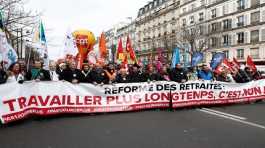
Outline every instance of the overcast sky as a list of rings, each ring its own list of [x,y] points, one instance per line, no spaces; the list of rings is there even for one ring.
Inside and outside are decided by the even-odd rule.
[[[62,48],[64,37],[68,29],[74,30],[79,29],[86,29],[91,30],[97,37],[103,31],[105,31],[111,28],[111,26],[120,22],[127,22],[126,17],[136,17],[139,8],[143,7],[149,0],[28,0],[25,8],[35,11],[43,13],[42,19],[46,29],[46,35],[48,39],[49,43],[49,53],[51,58],[57,57],[61,48]]]

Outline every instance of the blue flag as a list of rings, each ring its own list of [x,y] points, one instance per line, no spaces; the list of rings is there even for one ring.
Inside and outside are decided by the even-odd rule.
[[[225,56],[225,54],[223,53],[216,53],[215,56],[214,54],[212,59],[211,64],[210,64],[212,69],[215,70],[220,63],[224,60]]]
[[[174,68],[176,67],[177,66],[175,65],[180,63],[180,49],[179,48],[175,48],[174,51],[172,59],[171,67]]]
[[[46,44],[46,38],[44,26],[42,22],[41,20],[40,24],[39,28],[40,26],[39,30],[40,40],[41,42]]]
[[[204,56],[203,53],[199,52],[195,52],[192,56],[192,67],[196,66],[202,61]]]

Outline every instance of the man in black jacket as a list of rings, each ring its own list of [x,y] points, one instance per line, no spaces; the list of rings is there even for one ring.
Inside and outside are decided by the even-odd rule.
[[[89,64],[85,63],[84,63],[82,68],[82,72],[81,70],[83,78],[82,82],[85,83],[92,83],[91,73],[93,66],[92,68]]]
[[[108,78],[106,73],[104,69],[103,68],[102,64],[100,63],[96,63],[95,66],[91,72],[91,75],[92,83],[96,85],[101,84],[99,85],[108,84]]]
[[[173,69],[170,75],[171,80],[179,83],[184,83],[188,81],[188,77],[186,71],[182,68],[180,64],[178,64],[177,63],[176,68]]]
[[[128,74],[126,69],[125,68],[121,68],[119,73],[116,78],[116,82],[119,83],[129,83],[130,82],[130,78]]]
[[[69,63],[69,68],[68,68],[64,70],[63,71],[60,76],[60,80],[64,80],[69,82],[75,84],[82,82],[83,78],[82,72],[78,69],[77,70],[77,66],[75,62],[73,61]]]
[[[134,64],[131,71],[129,75],[130,79],[130,82],[133,83],[144,82],[144,78],[142,73],[141,73],[139,69],[140,67],[136,64]]]
[[[145,83],[147,80],[147,82],[154,81],[158,81],[162,80],[162,78],[160,74],[156,71],[155,70],[153,66],[151,65],[149,65],[147,70],[145,74],[144,75],[144,79]]]

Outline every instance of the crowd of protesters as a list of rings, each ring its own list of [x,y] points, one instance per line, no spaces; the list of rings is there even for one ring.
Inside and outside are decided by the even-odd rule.
[[[0,84],[11,82],[17,82],[21,84],[26,81],[66,81],[74,84],[83,83],[90,83],[96,85],[110,84],[119,83],[136,83],[140,82],[161,81],[174,81],[180,83],[184,83],[188,81],[204,80],[237,83],[244,83],[249,82],[255,80],[263,79],[261,73],[257,71],[253,71],[248,67],[242,67],[237,69],[232,72],[226,69],[219,73],[212,71],[210,67],[206,65],[188,68],[184,68],[179,64],[175,65],[175,68],[171,68],[171,64],[165,64],[159,69],[154,65],[150,64],[146,66],[142,64],[136,64],[124,66],[124,65],[113,64],[109,64],[105,65],[99,62],[95,64],[84,63],[81,69],[78,69],[76,62],[72,61],[59,62],[50,62],[49,70],[43,69],[43,62],[40,60],[35,60],[30,68],[27,69],[27,67],[24,61],[22,61],[12,64],[6,71],[2,62],[0,65]]]

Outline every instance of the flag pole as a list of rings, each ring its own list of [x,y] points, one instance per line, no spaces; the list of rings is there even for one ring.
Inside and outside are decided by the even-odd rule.
[[[30,47],[29,58],[28,56],[27,67],[27,72],[29,72],[29,67],[30,61],[32,50]]]

